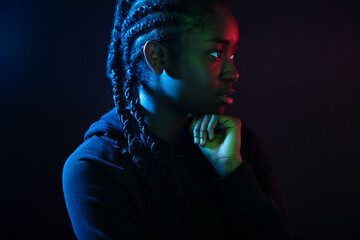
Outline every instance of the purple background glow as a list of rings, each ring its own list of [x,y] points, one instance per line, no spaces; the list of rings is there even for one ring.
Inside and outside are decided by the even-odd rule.
[[[358,226],[360,209],[359,177],[360,113],[360,10],[355,1],[234,1],[230,4],[239,24],[240,42],[237,66],[241,77],[236,84],[237,93],[234,104],[227,109],[227,113],[238,117],[256,132],[263,142],[273,163],[285,199],[296,228],[303,239],[350,239],[360,233]],[[1,145],[5,153],[0,170],[1,182],[1,226],[5,227],[5,231],[0,231],[0,239],[16,239],[35,237],[39,239],[75,239],[66,210],[61,187],[61,173],[64,162],[80,143],[87,128],[104,113],[113,107],[110,84],[105,75],[107,51],[112,23],[115,1],[2,1],[0,9],[0,53],[1,105],[4,110],[1,119]]]

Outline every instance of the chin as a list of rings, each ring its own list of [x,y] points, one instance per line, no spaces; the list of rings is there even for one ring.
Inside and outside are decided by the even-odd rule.
[[[219,109],[219,113],[217,114],[223,115],[225,111],[225,106],[221,106]]]
[[[222,106],[220,106],[214,109],[210,110],[205,113],[209,114],[214,114],[223,115],[225,111],[225,107],[227,106],[224,105]]]

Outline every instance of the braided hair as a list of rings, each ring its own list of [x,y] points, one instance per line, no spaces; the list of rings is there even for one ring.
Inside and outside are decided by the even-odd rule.
[[[139,102],[138,95],[139,84],[146,87],[148,83],[144,75],[148,69],[142,51],[144,44],[149,40],[158,41],[168,48],[172,57],[179,55],[175,52],[182,48],[181,44],[187,33],[192,30],[207,26],[211,20],[211,13],[214,7],[213,3],[218,2],[226,6],[225,0],[118,0],[115,12],[114,25],[111,36],[111,40],[108,51],[107,74],[112,84],[114,101],[117,112],[124,127],[124,135],[127,141],[127,150],[137,171],[149,212],[159,238],[167,238],[168,234],[162,225],[158,214],[154,192],[155,186],[148,181],[150,173],[148,166],[152,166],[160,175],[172,200],[175,217],[175,223],[180,233],[186,226],[188,222],[183,201],[178,195],[173,177],[168,172],[163,162],[159,157],[159,152],[156,140],[144,122],[144,118],[140,113],[137,106]],[[151,164],[146,163],[148,159],[143,156],[152,156]]]

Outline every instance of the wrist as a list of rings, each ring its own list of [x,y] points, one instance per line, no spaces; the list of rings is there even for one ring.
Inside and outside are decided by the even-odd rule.
[[[216,169],[217,173],[221,176],[224,176],[229,174],[239,167],[243,162],[243,160],[240,155],[240,157],[229,158],[223,159],[219,159],[218,162],[221,163]]]

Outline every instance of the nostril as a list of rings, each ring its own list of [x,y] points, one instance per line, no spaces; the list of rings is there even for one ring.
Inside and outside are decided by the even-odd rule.
[[[230,83],[234,82],[238,79],[230,77],[228,78],[223,78],[223,81],[229,83]]]

